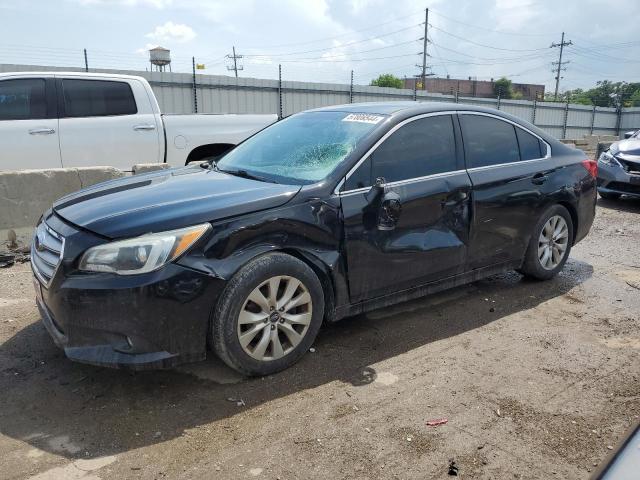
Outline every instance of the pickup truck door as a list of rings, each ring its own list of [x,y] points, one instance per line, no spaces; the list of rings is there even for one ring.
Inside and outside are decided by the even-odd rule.
[[[0,80],[0,170],[10,169],[14,170],[21,169],[60,168],[61,164],[55,96],[55,84],[53,78],[28,78],[21,77]]]
[[[98,166],[110,166],[129,171],[134,164],[145,163],[153,163],[162,161],[161,139],[163,134],[160,116],[153,111],[148,95],[142,83],[136,80],[94,79],[65,77],[57,79],[58,89],[58,104],[60,112],[59,128],[60,132],[60,150],[64,167]]]

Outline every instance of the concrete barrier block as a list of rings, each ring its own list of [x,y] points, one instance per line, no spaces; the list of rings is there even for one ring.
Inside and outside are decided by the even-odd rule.
[[[153,171],[168,169],[170,168],[170,165],[166,163],[148,163],[146,164],[137,164],[132,167],[133,174],[138,174],[145,173]]]
[[[38,170],[0,171],[0,242],[7,238],[8,230],[13,229],[18,235],[19,243],[28,243],[34,226],[41,214],[50,208],[53,202],[66,195],[97,183],[125,176],[124,172],[111,167],[91,167],[87,168],[77,168]]]
[[[76,169],[83,189],[92,185],[106,181],[122,177],[126,175],[125,172],[112,167],[82,167]]]

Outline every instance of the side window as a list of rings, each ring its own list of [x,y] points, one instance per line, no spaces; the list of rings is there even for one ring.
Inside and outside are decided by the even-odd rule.
[[[138,113],[133,93],[128,83],[113,81],[89,80],[63,79],[63,84],[65,117],[85,117],[127,115]]]
[[[547,147],[546,143],[541,140],[539,140],[539,146],[541,154],[541,157],[545,157],[547,154]]]
[[[400,181],[434,174],[447,172],[456,170],[456,154],[455,137],[451,115],[442,115],[415,120],[401,127],[382,143],[371,155],[372,165],[372,179],[382,177],[388,182]]]
[[[473,168],[520,161],[519,149],[514,126],[507,122],[490,117],[480,115],[462,114],[460,118],[468,167]]]
[[[521,160],[528,160],[541,158],[544,156],[541,152],[541,147],[539,139],[520,128],[516,127],[515,128],[520,149],[520,154]]]
[[[0,120],[13,120],[42,119],[47,117],[47,109],[45,95],[45,79],[15,79],[13,80],[5,80],[0,82]]]
[[[372,185],[371,172],[371,157],[368,157],[352,174],[346,181],[344,186],[343,191],[348,191],[371,186]]]

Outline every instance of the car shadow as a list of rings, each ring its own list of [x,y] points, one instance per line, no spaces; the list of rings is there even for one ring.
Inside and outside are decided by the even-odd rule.
[[[296,365],[281,373],[263,378],[241,378],[215,359],[169,371],[148,371],[136,373],[93,367],[70,362],[54,346],[40,322],[34,322],[0,345],[1,433],[43,450],[69,458],[91,458],[119,453],[165,441],[183,435],[185,431],[242,413],[279,398],[331,382],[341,382],[352,391],[377,379],[376,364],[384,360],[475,329],[565,294],[590,277],[593,271],[591,265],[571,259],[557,278],[546,282],[537,282],[524,279],[515,272],[494,276],[470,285],[347,319],[324,327],[310,352]]]
[[[611,200],[605,199],[599,196],[597,200],[597,206],[601,208],[605,208],[623,212],[634,213],[640,213],[640,198],[631,197],[623,196],[616,200]]]

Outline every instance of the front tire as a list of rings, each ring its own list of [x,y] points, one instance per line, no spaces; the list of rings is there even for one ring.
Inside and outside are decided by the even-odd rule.
[[[285,369],[297,362],[308,350],[318,333],[324,313],[324,296],[320,281],[311,268],[299,259],[283,253],[269,253],[253,260],[241,269],[228,283],[221,295],[212,317],[211,342],[214,351],[228,366],[245,375],[254,376],[268,375]]]
[[[531,237],[520,272],[528,277],[539,280],[547,280],[553,278],[562,270],[570,252],[573,240],[573,221],[567,209],[561,205],[554,205],[545,211],[536,224]]]

